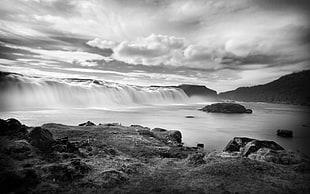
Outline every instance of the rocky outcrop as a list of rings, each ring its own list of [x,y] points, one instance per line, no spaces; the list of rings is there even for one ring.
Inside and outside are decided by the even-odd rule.
[[[298,164],[302,162],[302,158],[300,154],[293,152],[288,151],[274,141],[260,140],[244,137],[235,137],[228,143],[224,149],[224,153],[225,152],[231,153],[231,156],[236,157],[246,157],[253,160],[263,161],[270,162],[287,165],[294,164]],[[230,154],[226,155],[226,158]],[[224,156],[225,154],[221,154]]]
[[[96,124],[90,121],[87,121],[87,122],[79,124],[78,126],[96,126]]]
[[[221,93],[218,96],[223,99],[235,100],[242,101],[261,102],[282,103],[289,104],[310,105],[310,70],[297,73],[286,75],[278,79],[267,84],[249,87],[241,87],[234,90]]]
[[[7,136],[14,137],[18,136],[19,137],[23,137],[27,136],[28,133],[27,128],[26,126],[21,124],[18,120],[11,118],[6,120],[0,119],[0,136]]]
[[[234,103],[217,103],[209,105],[208,105],[199,110],[201,110],[205,112],[218,113],[252,113],[252,111],[251,109],[247,109],[242,105]]]
[[[30,140],[30,144],[38,148],[39,150],[44,151],[52,151],[52,149],[53,145],[57,142],[53,139],[53,137],[52,133],[48,130],[40,127],[35,127],[29,134]]]
[[[275,150],[284,150],[284,148],[280,146],[280,145],[273,141],[259,140],[251,138],[243,137],[234,137],[226,146],[223,151],[228,152],[243,152],[241,153],[245,156],[248,156],[249,154],[254,152],[261,148],[269,148]]]

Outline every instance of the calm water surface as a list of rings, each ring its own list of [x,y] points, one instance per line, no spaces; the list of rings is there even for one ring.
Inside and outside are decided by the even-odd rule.
[[[297,150],[310,155],[310,120],[310,108],[302,106],[272,104],[264,103],[242,103],[247,107],[253,109],[253,114],[231,114],[209,113],[202,112],[197,110],[209,102],[204,104],[178,105],[152,106],[146,106],[119,108],[115,110],[100,109],[94,108],[72,109],[26,110],[20,111],[0,112],[0,118],[17,118],[23,123],[30,126],[37,126],[50,122],[71,125],[75,125],[88,120],[98,123],[103,123],[116,122],[125,125],[138,124],[152,128],[159,127],[169,129],[177,129],[181,131],[183,136],[183,141],[187,145],[194,146],[198,143],[204,143],[207,150],[222,150],[229,140],[236,136],[245,136],[260,139],[274,140],[287,149],[296,151]],[[294,138],[282,138],[276,136],[276,129],[286,129],[293,130]],[[194,118],[184,118],[189,115],[194,116]]]

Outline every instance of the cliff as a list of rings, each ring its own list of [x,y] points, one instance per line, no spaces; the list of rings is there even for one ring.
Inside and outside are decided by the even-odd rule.
[[[193,85],[183,84],[175,87],[183,90],[189,97],[194,96],[200,96],[211,97],[215,97],[217,96],[217,92],[202,85]]]
[[[242,101],[263,102],[276,103],[293,104],[302,105],[310,105],[310,70],[304,71],[283,76],[276,80],[266,84],[250,87],[241,87],[231,91],[220,93],[218,96],[223,99],[235,100]]]

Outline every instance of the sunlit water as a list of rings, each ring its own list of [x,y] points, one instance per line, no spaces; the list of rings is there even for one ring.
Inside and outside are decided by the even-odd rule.
[[[120,108],[112,110],[94,108],[66,109],[53,109],[0,112],[0,118],[17,118],[23,123],[30,126],[37,126],[50,122],[71,125],[75,125],[88,120],[98,123],[106,123],[115,122],[124,125],[138,124],[152,128],[157,127],[181,130],[183,137],[183,142],[187,145],[194,146],[198,143],[204,143],[206,150],[222,150],[229,140],[236,136],[245,136],[260,139],[274,140],[287,149],[296,151],[298,150],[310,156],[309,142],[310,140],[310,111],[310,107],[261,103],[243,103],[248,108],[253,109],[253,114],[230,114],[208,113],[196,110],[208,103],[204,104],[147,106],[132,107]],[[276,135],[276,129],[286,129],[293,130],[294,138],[281,138]],[[194,116],[194,118],[184,118],[189,115]]]

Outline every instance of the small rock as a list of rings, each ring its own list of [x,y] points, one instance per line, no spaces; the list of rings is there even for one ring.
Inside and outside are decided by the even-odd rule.
[[[289,130],[277,130],[277,135],[281,137],[293,137],[293,131]]]
[[[97,126],[93,123],[94,122],[88,121],[87,122],[79,124],[78,126]]]
[[[197,143],[197,148],[203,149],[204,148],[204,144],[199,143],[198,145]]]
[[[190,116],[186,116],[185,118],[196,118],[194,116],[188,115]]]

